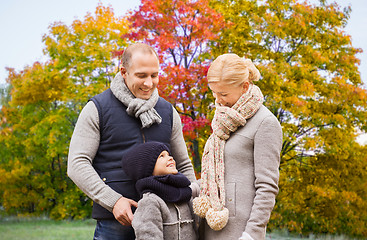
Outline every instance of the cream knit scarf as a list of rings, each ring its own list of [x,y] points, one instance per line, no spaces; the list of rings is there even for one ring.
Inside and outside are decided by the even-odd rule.
[[[240,127],[245,125],[247,119],[253,116],[263,103],[263,96],[260,89],[256,85],[250,84],[247,92],[243,94],[231,108],[227,107],[216,106],[215,114],[212,123],[213,132],[207,140],[202,158],[201,183],[201,189],[199,197],[193,200],[193,204],[194,212],[199,216],[206,219],[209,226],[214,230],[220,230],[225,227],[228,221],[229,213],[227,208],[225,208],[224,164],[224,146],[231,133],[236,131]]]
[[[140,99],[135,97],[128,88],[125,83],[125,81],[120,72],[119,72],[112,81],[110,87],[112,92],[116,98],[124,104],[127,108],[127,113],[131,116],[135,116],[133,117],[139,118],[142,124],[142,128],[148,128],[155,123],[160,124],[162,120],[161,116],[158,113],[154,108],[159,98],[158,91],[157,89],[154,90],[150,98],[147,100]]]

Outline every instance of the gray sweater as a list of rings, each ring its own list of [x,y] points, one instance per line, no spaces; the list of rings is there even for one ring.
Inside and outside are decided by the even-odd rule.
[[[122,197],[122,195],[116,192],[103,182],[93,167],[92,163],[98,149],[100,140],[99,121],[98,111],[94,103],[90,100],[81,111],[72,136],[69,149],[67,174],[84,193],[93,200],[111,212],[118,199]],[[196,181],[194,171],[190,160],[188,154],[185,142],[183,137],[181,121],[177,111],[173,108],[173,122],[172,133],[170,142],[172,155],[176,161],[178,170],[182,173],[192,182]],[[193,191],[198,191],[197,189],[193,189]],[[198,188],[197,184],[193,185]]]
[[[205,239],[209,240],[238,239],[242,236],[243,232],[247,233],[253,240],[265,240],[266,226],[269,220],[271,212],[275,204],[275,198],[278,192],[279,167],[280,161],[280,153],[282,145],[282,132],[280,124],[276,118],[265,106],[261,106],[257,113],[251,118],[247,122],[245,126],[238,129],[234,132],[226,142],[224,151],[226,204],[230,214],[228,222],[225,228],[219,231],[214,231],[207,224],[205,227]],[[251,239],[245,237],[241,239]]]
[[[160,197],[153,193],[145,193],[142,198],[138,203],[138,207],[134,214],[132,225],[134,229],[136,237],[136,240],[164,240],[193,240],[197,239],[192,209],[188,203],[175,204],[171,203],[165,203]]]

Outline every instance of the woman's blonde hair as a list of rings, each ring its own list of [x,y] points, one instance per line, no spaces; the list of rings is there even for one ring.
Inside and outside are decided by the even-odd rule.
[[[245,82],[253,83],[254,81],[258,81],[260,78],[260,73],[250,59],[242,59],[237,55],[232,53],[228,53],[219,56],[212,62],[208,70],[207,77],[209,83],[213,83],[218,82],[225,84],[232,85],[232,84],[238,86]]]

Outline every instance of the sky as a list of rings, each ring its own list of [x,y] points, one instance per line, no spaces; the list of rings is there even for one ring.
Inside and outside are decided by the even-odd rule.
[[[99,2],[106,6],[112,6],[116,16],[122,16],[129,10],[137,9],[141,0],[35,0],[0,0],[0,32],[2,33],[0,37],[0,85],[5,83],[7,75],[6,67],[14,68],[19,71],[37,61],[43,61],[45,58],[42,52],[44,46],[42,42],[42,36],[48,33],[48,28],[52,22],[60,21],[69,26],[75,19],[83,19],[87,12],[93,13]],[[359,69],[361,73],[362,80],[367,84],[367,0],[336,0],[337,3],[343,7],[351,5],[352,12],[346,28],[346,33],[352,36],[352,46],[363,49],[365,52],[356,56],[362,61]],[[367,142],[367,136],[365,141]]]
[[[57,0],[0,0],[0,32],[2,33],[0,39],[0,84],[4,84],[7,74],[5,67],[11,67],[21,71],[26,65],[31,65],[36,61],[40,61],[45,60],[42,51],[44,46],[42,42],[42,36],[48,32],[48,26],[55,21],[60,21],[69,25],[76,19],[83,19],[87,12],[94,12],[99,1],[106,5],[112,5],[115,15],[120,16],[124,15],[128,10],[135,9],[139,6],[141,0],[65,0],[61,1]],[[360,69],[362,80],[367,84],[367,18],[366,14],[367,10],[367,0],[337,0],[336,2],[342,6],[352,5],[352,13],[345,31],[352,36],[352,43],[354,47],[362,48],[365,52],[356,56],[361,59]]]
[[[123,16],[128,10],[137,9],[140,4],[140,0],[48,0],[0,0],[0,84],[4,84],[7,74],[5,67],[11,67],[21,71],[25,66],[30,65],[37,61],[43,61],[45,58],[42,51],[44,47],[42,40],[42,36],[48,33],[50,24],[60,21],[69,26],[74,20],[78,19],[83,20],[88,11],[93,14],[99,2],[106,6],[111,5],[116,16]]]

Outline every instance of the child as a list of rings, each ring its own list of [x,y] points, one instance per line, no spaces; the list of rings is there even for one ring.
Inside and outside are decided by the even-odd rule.
[[[190,187],[190,181],[182,174],[177,172],[175,161],[170,155],[170,150],[165,144],[157,142],[148,142],[136,146],[123,155],[122,162],[122,168],[129,177],[136,181],[136,188],[141,198],[138,203],[138,207],[134,214],[132,225],[134,229],[137,240],[156,239],[158,240],[167,239],[171,240],[178,239],[192,240],[197,239],[196,235],[194,219],[190,200],[192,195],[192,191]]]

